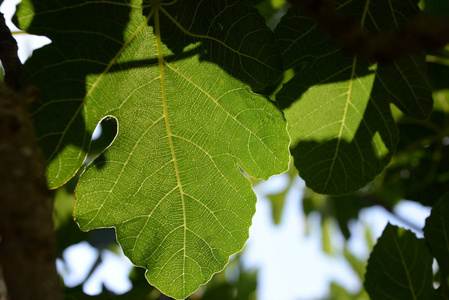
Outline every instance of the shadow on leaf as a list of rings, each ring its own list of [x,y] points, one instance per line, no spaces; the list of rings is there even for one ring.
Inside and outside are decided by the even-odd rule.
[[[193,5],[186,0],[161,5],[157,10],[148,3],[141,6],[117,0],[105,2],[88,2],[72,0],[61,5],[49,0],[39,1],[29,0],[23,2],[19,7],[15,23],[29,33],[48,36],[53,43],[36,51],[26,64],[23,85],[36,85],[40,87],[41,97],[32,105],[31,110],[40,142],[48,161],[47,177],[51,188],[59,187],[68,181],[78,170],[84,161],[88,150],[93,130],[106,114],[114,115],[120,124],[121,120],[117,116],[122,101],[131,95],[121,94],[120,86],[126,83],[125,78],[136,78],[130,86],[135,90],[139,89],[139,81],[145,78],[148,67],[157,66],[161,59],[170,63],[195,56],[201,61],[211,62],[218,65],[228,73],[248,85],[254,90],[259,90],[276,82],[283,75],[280,55],[274,36],[254,7],[242,1],[228,3],[210,0]],[[156,13],[160,18],[160,28],[161,40],[173,53],[159,58],[156,47],[139,48],[138,41],[143,38],[150,39],[150,32],[154,33]],[[108,93],[107,106],[115,106],[116,110],[105,110],[105,89]],[[134,25],[142,21],[142,16],[148,20],[148,26]],[[112,78],[115,73],[120,73],[123,79]],[[195,48],[191,43],[199,43]],[[116,88],[112,91],[111,84]]]

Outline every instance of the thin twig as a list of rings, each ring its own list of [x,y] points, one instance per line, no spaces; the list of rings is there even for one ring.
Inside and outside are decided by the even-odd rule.
[[[378,199],[375,195],[362,192],[357,192],[356,194],[363,199],[369,203],[373,205],[377,205],[382,207],[383,208],[395,218],[402,223],[410,228],[416,232],[422,233],[423,229],[419,226],[407,219],[399,215],[390,207],[385,204],[382,200]]]

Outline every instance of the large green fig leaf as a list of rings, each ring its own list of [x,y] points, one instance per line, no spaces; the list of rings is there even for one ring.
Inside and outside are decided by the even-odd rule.
[[[133,263],[148,269],[146,276],[149,282],[166,294],[175,298],[185,298],[224,267],[230,255],[243,248],[255,209],[255,195],[241,170],[254,177],[262,179],[287,170],[289,161],[289,138],[283,116],[269,100],[250,91],[260,89],[277,81],[281,75],[279,54],[275,46],[274,37],[254,8],[242,1],[133,1],[23,1],[18,12],[18,24],[31,33],[48,35],[54,43],[35,53],[26,66],[25,84],[40,84],[42,96],[32,109],[41,143],[49,160],[48,178],[52,188],[62,184],[78,170],[84,158],[91,132],[102,118],[117,119],[118,132],[113,142],[98,160],[89,165],[81,177],[76,191],[75,218],[83,231],[99,227],[115,227],[119,243]]]
[[[322,28],[298,6],[292,6],[276,28],[284,58],[285,69],[293,68],[295,76],[283,86],[276,98],[285,113],[292,142],[292,153],[300,175],[306,182],[308,186],[317,192],[328,194],[344,194],[361,188],[381,172],[389,161],[397,143],[397,128],[391,114],[390,104],[393,103],[406,113],[416,118],[426,118],[432,109],[432,98],[425,74],[425,55],[411,55],[387,64],[375,64],[344,51],[338,41],[323,33]],[[360,28],[371,33],[395,31],[409,18],[419,12],[416,1],[401,0],[389,1],[349,0],[351,1],[334,1],[337,10],[353,21],[360,22]],[[337,30],[344,31],[352,28],[341,28]]]

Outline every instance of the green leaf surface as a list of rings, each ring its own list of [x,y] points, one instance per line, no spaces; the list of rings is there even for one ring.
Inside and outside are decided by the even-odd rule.
[[[373,250],[368,261],[367,271],[365,277],[365,288],[372,300],[382,299],[431,299],[432,287],[432,257],[423,239],[419,239],[410,231],[388,224]]]
[[[43,1],[28,0],[21,3],[16,18],[17,25],[33,34],[46,35],[54,43],[37,51],[33,58],[28,61],[25,68],[24,85],[39,85],[41,97],[31,108],[38,137],[49,163],[47,175],[50,188],[60,187],[73,176],[84,161],[89,144],[91,133],[100,120],[112,113],[104,108],[97,94],[103,94],[104,82],[116,81],[112,86],[133,84],[132,90],[150,88],[142,85],[148,77],[148,69],[158,72],[158,57],[155,40],[147,40],[147,35],[154,35],[154,18],[150,4],[141,5],[139,1],[130,2],[117,0],[111,2],[70,0],[61,5],[49,0]],[[164,60],[174,62],[183,62],[189,58],[199,62],[210,62],[218,65],[226,71],[213,74],[206,70],[203,80],[209,79],[209,88],[215,88],[220,93],[229,92],[225,83],[230,74],[246,84],[233,87],[233,93],[246,93],[247,86],[259,90],[277,81],[282,74],[281,58],[272,33],[265,25],[265,21],[254,8],[242,1],[202,1],[197,7],[184,0],[171,5],[162,5],[163,12],[160,17],[160,40],[170,49],[164,48]],[[109,106],[127,110],[129,105],[119,103],[128,96],[123,89],[115,88],[108,97]],[[200,78],[200,70],[189,70]],[[98,102],[86,111],[93,100]],[[123,83],[122,77],[130,79]]]
[[[103,118],[114,118],[117,122],[117,134],[111,145],[83,173],[76,191],[75,217],[83,231],[101,227],[115,227],[118,241],[132,262],[147,269],[146,276],[149,282],[166,294],[178,299],[187,297],[226,265],[230,255],[242,249],[247,238],[256,199],[249,181],[240,170],[255,178],[264,179],[287,170],[289,161],[289,138],[283,116],[269,100],[250,91],[260,89],[276,82],[281,74],[279,54],[274,42],[274,36],[256,10],[243,1],[199,1],[194,5],[189,1],[71,1],[58,2],[47,1],[24,1],[19,10],[17,19],[20,26],[30,32],[50,37],[53,43],[35,53],[25,67],[25,84],[40,84],[42,97],[32,107],[39,137],[49,161],[48,178],[52,188],[63,184],[79,169],[84,159],[92,131]]]
[[[443,291],[446,299],[449,299],[449,221],[448,217],[449,213],[449,194],[445,194],[432,209],[431,215],[427,218],[424,230],[424,235],[432,253],[435,257],[438,263],[441,272]]]
[[[429,86],[426,79],[424,55],[412,55],[389,64],[378,65],[347,54],[341,48],[340,43],[323,33],[315,21],[297,6],[292,6],[281,21],[276,30],[284,58],[285,69],[293,68],[295,75],[292,80],[285,84],[276,97],[288,121],[288,129],[292,139],[291,150],[300,175],[306,181],[307,186],[320,193],[331,194],[344,194],[358,189],[364,186],[383,170],[395,149],[398,132],[390,111],[391,102],[414,118],[426,118],[432,109],[432,100]],[[362,29],[373,33],[397,29],[410,17],[417,13],[418,7],[414,1],[380,1],[353,0],[349,1],[334,1],[339,11],[359,22]]]

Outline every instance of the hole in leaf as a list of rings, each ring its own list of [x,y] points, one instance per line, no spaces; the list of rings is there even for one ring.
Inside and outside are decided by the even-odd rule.
[[[109,147],[115,138],[117,134],[117,120],[113,117],[107,116],[99,123],[95,129],[93,134],[88,156],[87,163],[96,159],[97,160],[96,167],[100,168],[104,167],[105,163],[105,158],[103,153],[105,149]]]

